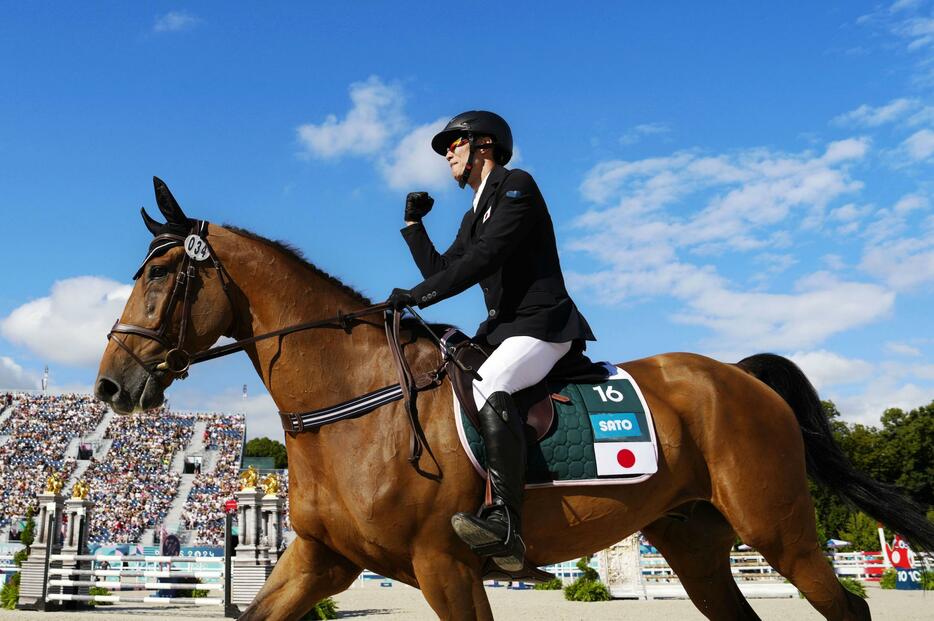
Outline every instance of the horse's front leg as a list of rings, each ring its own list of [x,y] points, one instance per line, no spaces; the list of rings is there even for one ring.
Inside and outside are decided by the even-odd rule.
[[[285,621],[298,620],[320,600],[340,592],[349,587],[362,570],[349,561],[318,542],[310,539],[296,538],[287,548],[276,564],[273,571],[247,610],[240,616],[240,620],[254,621],[258,620]]]
[[[419,587],[428,603],[439,618],[445,621],[455,621],[492,620],[493,616],[479,571],[481,562],[464,546],[461,556],[452,550],[435,548],[419,550],[413,555],[413,567]]]

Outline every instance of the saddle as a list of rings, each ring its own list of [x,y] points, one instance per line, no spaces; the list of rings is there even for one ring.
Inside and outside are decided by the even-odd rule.
[[[529,443],[539,442],[554,426],[555,412],[553,401],[566,402],[566,397],[548,392],[548,385],[555,383],[601,383],[609,377],[605,366],[593,362],[583,353],[584,348],[582,343],[575,342],[571,349],[542,381],[512,395],[525,425],[526,436]],[[487,344],[475,341],[455,328],[450,328],[441,339],[443,346],[448,352],[446,371],[450,379],[456,396],[467,417],[479,428],[479,414],[473,394],[473,375],[492,352]]]

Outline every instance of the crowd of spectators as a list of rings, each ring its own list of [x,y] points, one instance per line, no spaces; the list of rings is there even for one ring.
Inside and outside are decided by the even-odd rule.
[[[194,415],[175,413],[161,410],[114,416],[104,436],[113,440],[110,449],[100,460],[93,457],[84,477],[91,489],[90,498],[96,503],[90,536],[91,542],[122,543],[138,542],[144,530],[160,526],[177,493],[181,475],[172,471],[173,456],[178,452],[185,449],[190,442],[196,418]]]
[[[112,417],[103,436],[111,441],[106,453],[93,455],[80,478],[89,485],[89,498],[95,503],[89,540],[95,543],[139,543],[145,529],[159,529],[178,494],[181,477],[180,461],[173,463],[177,454],[191,446],[194,427],[199,421],[205,424],[203,435],[204,455],[189,455],[200,465],[182,511],[182,528],[192,531],[191,545],[222,545],[224,505],[238,490],[246,423],[243,415],[179,413],[161,410]],[[0,393],[0,412],[11,407],[0,426],[0,435],[8,438],[0,443],[0,528],[5,528],[37,505],[37,496],[45,489],[47,478],[55,472],[67,483],[77,468],[76,459],[64,457],[70,442],[90,436],[100,425],[107,407],[90,395],[67,394],[54,396],[19,393]],[[288,479],[281,473],[279,495],[287,497]],[[61,492],[70,496],[70,487]],[[289,527],[286,507],[285,524]]]
[[[223,526],[224,504],[237,491],[245,429],[244,416],[215,414],[205,418],[207,424],[204,433],[204,445],[206,450],[217,451],[216,460],[210,472],[197,474],[188,496],[182,518],[184,527],[194,532],[194,543],[201,545],[221,545],[223,541]]]
[[[38,494],[44,491],[47,478],[55,472],[66,482],[76,468],[75,459],[65,459],[66,450],[71,440],[88,434],[100,424],[107,407],[90,395],[67,394],[59,395],[38,395],[23,393],[5,393],[0,396],[0,411],[10,405],[12,411],[0,426],[0,435],[9,437],[0,446],[0,528],[7,526],[12,520],[24,517],[29,507],[36,508]]]

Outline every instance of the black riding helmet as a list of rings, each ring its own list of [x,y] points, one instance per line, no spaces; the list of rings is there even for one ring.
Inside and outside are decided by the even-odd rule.
[[[500,115],[487,111],[468,111],[457,115],[450,120],[441,132],[435,135],[431,143],[433,150],[440,155],[445,156],[449,145],[460,136],[467,136],[470,146],[470,154],[467,166],[459,182],[461,187],[465,185],[470,173],[473,154],[476,149],[476,139],[482,136],[489,136],[493,139],[494,161],[500,165],[506,165],[511,158],[513,150],[513,142],[511,130],[506,121]]]

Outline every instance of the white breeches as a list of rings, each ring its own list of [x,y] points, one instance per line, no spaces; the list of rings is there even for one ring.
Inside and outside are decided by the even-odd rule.
[[[483,364],[477,371],[483,381],[473,381],[474,398],[479,410],[486,402],[487,397],[498,391],[505,391],[512,395],[520,390],[534,385],[543,379],[560,359],[570,350],[572,342],[554,343],[544,341],[528,336],[514,336],[505,339],[502,343]]]

